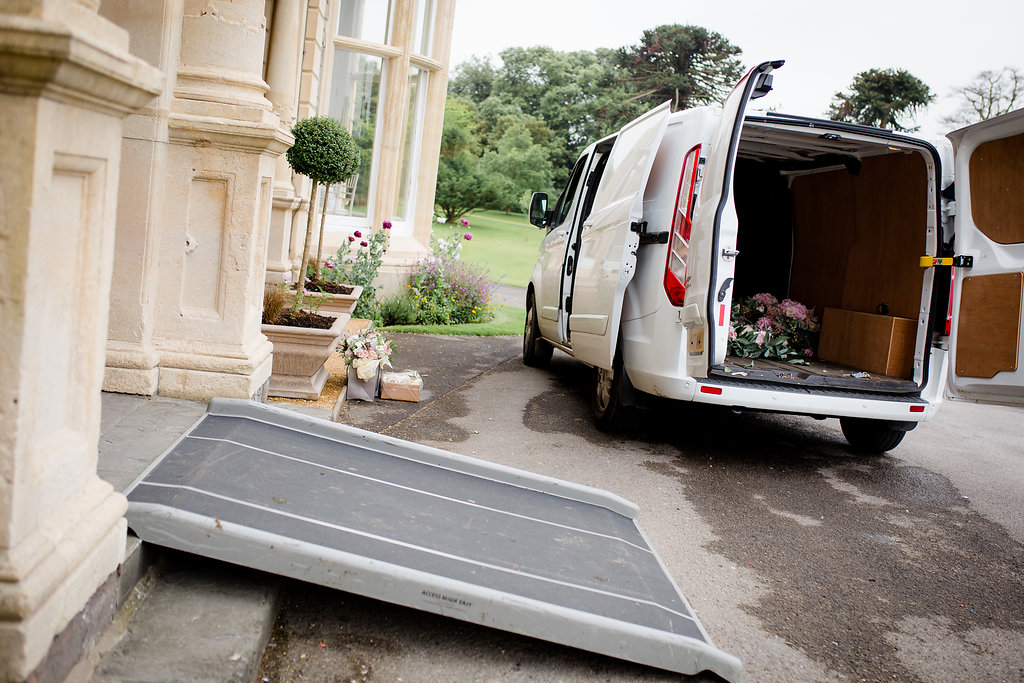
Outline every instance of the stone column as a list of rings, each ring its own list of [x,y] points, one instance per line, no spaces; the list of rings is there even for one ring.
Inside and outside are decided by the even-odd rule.
[[[105,608],[108,619],[115,601],[113,575],[123,555],[125,539],[125,498],[96,476],[100,399],[109,303],[123,118],[159,93],[159,72],[129,54],[127,34],[97,15],[98,0],[7,0],[0,10],[0,159],[0,321],[0,575],[0,681],[62,680],[70,665],[59,652],[78,653],[83,646],[81,623],[97,620]]]
[[[214,396],[258,398],[270,375],[272,344],[259,332],[276,159],[292,143],[291,136],[279,130],[279,120],[265,94],[268,89],[261,76],[265,35],[264,0],[185,0],[177,77],[168,119],[167,173],[158,224],[160,269],[157,288],[154,345],[160,355],[158,390],[161,395],[204,400]]]
[[[131,52],[162,71],[162,94],[148,106],[126,119],[122,147],[122,174],[118,199],[118,213],[104,390],[122,393],[152,395],[157,393],[160,357],[154,345],[156,288],[160,266],[158,248],[160,235],[158,224],[162,209],[164,185],[167,175],[168,121],[178,65],[183,7],[183,0],[169,0],[159,3],[138,2],[134,0],[103,0],[101,14],[129,32]]]
[[[304,35],[305,2],[275,2],[270,35],[270,44],[266,79],[270,89],[268,96],[280,121],[281,130],[289,132],[296,119],[300,64]],[[267,282],[279,282],[292,273],[292,263],[290,252],[291,234],[295,212],[300,206],[302,201],[295,191],[290,167],[285,156],[281,155],[276,162],[273,190],[273,202],[267,260]]]

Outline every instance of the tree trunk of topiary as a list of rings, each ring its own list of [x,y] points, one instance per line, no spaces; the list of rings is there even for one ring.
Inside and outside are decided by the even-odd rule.
[[[297,292],[304,292],[304,286],[308,261],[312,238],[312,227],[316,195],[318,187],[318,181],[313,179],[307,219],[306,233],[300,270],[295,288]]]
[[[320,221],[320,225],[318,241],[317,255],[315,273],[319,274],[321,268],[323,264],[322,257],[322,249],[328,200],[329,195],[330,183],[325,186],[325,193],[322,211]]]

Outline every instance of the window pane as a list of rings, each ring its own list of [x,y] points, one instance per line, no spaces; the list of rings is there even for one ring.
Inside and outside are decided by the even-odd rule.
[[[415,19],[416,23],[414,28],[412,50],[417,53],[426,55],[430,52],[432,45],[432,37],[434,20],[435,0],[417,0],[415,14]]]
[[[348,183],[332,187],[328,212],[335,215],[366,217],[369,203],[369,186],[373,171],[374,157],[373,153],[380,92],[383,58],[358,53],[340,48],[335,48],[329,115],[338,120],[348,129],[360,151],[361,160],[358,172]]]
[[[345,0],[341,5],[339,21],[338,35],[360,39],[376,43],[386,43],[389,17],[390,0]]]
[[[424,116],[423,110],[426,87],[427,72],[412,67],[408,74],[408,87],[409,95],[407,117],[404,129],[399,162],[400,174],[398,192],[396,199],[395,217],[399,220],[412,220],[414,194],[417,188],[418,157],[422,123]]]

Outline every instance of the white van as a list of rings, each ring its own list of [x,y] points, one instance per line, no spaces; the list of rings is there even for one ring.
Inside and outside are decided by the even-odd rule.
[[[583,151],[561,196],[549,208],[546,194],[533,195],[530,223],[547,229],[527,292],[524,363],[541,367],[556,347],[594,368],[592,404],[598,425],[608,429],[629,428],[648,395],[731,407],[838,418],[849,443],[859,450],[881,451],[896,447],[906,432],[933,416],[944,395],[996,403],[1024,403],[1024,365],[1021,323],[1024,252],[1024,109],[957,131],[939,145],[911,136],[852,124],[783,115],[744,115],[748,100],[767,94],[777,62],[764,62],[747,73],[722,105],[671,113],[667,102]],[[818,357],[806,365],[729,356],[727,350],[733,303],[758,292],[799,301],[823,315]]]

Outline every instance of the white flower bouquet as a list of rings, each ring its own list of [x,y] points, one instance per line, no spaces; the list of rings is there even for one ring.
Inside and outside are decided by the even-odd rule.
[[[374,377],[382,367],[391,367],[391,358],[394,353],[394,349],[391,342],[380,332],[372,328],[367,328],[346,337],[339,345],[337,351],[342,354],[345,363],[353,369],[360,380],[367,381]]]

